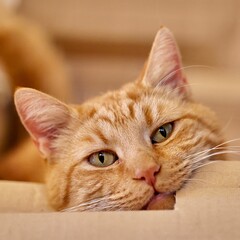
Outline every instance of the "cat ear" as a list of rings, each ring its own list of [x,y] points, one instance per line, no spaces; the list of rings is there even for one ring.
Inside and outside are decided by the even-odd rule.
[[[153,43],[151,51],[149,57],[144,75],[142,80],[144,84],[152,87],[161,86],[166,86],[170,87],[174,89],[179,89],[179,92],[185,94],[187,93],[187,82],[185,77],[182,71],[182,67],[181,58],[178,48],[173,35],[167,27],[162,27],[158,32]]]
[[[19,88],[15,93],[15,103],[17,111],[22,122],[28,132],[41,153],[45,158],[49,158],[53,150],[52,141],[59,136],[60,130],[66,126],[69,120],[70,116],[70,109],[65,104],[54,98],[48,95],[33,89],[27,88]]]

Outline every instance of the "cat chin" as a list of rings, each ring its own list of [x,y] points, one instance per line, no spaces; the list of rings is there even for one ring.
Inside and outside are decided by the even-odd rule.
[[[175,201],[175,193],[158,193],[156,192],[149,201],[142,209],[143,210],[170,210],[174,209]]]

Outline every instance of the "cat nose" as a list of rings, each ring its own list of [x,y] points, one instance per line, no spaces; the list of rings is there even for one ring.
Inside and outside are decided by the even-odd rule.
[[[152,185],[150,186],[154,186],[154,185],[156,181],[156,174],[160,171],[160,167],[159,165],[155,165],[144,169],[138,168],[137,168],[135,172],[135,176],[134,179],[141,180],[145,180],[147,184]]]

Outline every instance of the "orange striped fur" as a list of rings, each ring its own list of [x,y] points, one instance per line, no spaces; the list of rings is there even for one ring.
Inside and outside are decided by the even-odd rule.
[[[206,107],[193,101],[181,69],[180,57],[172,35],[168,29],[162,27],[157,35],[144,73],[137,81],[124,86],[119,90],[110,92],[79,105],[67,105],[47,95],[31,89],[19,89],[15,95],[15,102],[22,121],[42,153],[48,160],[46,166],[46,181],[50,203],[55,209],[67,211],[126,210],[136,210],[144,208],[156,193],[172,193],[184,186],[195,170],[210,159],[208,151],[200,153],[222,143],[221,131],[214,113]],[[97,167],[90,164],[89,158],[92,154],[104,150],[117,153],[118,160],[108,167]],[[151,137],[158,128],[167,123],[173,123],[173,132],[165,141],[155,144],[151,143]],[[145,179],[136,177],[136,169],[149,169],[153,166],[158,166],[160,170],[156,172],[154,185],[147,184]]]

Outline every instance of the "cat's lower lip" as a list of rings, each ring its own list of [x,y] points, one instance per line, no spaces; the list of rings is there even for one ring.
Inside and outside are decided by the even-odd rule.
[[[169,210],[174,209],[175,201],[175,193],[155,193],[153,197],[150,200],[143,208],[143,210]]]

